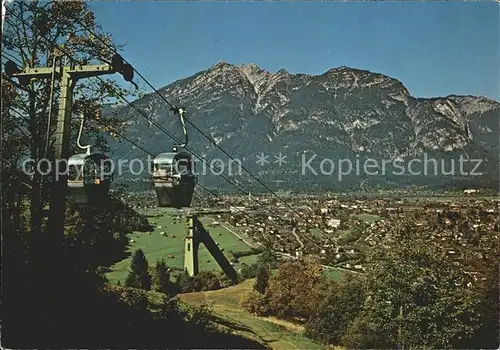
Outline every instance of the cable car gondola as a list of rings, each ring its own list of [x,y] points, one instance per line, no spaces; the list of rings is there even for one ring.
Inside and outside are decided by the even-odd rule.
[[[109,198],[109,191],[112,180],[112,175],[110,171],[111,166],[106,155],[97,152],[93,153],[88,152],[83,154],[76,154],[68,159],[68,189],[75,203],[80,204],[97,204],[101,203]]]
[[[159,207],[170,207],[175,208],[190,207],[193,196],[196,179],[193,173],[192,160],[191,154],[183,150],[174,147],[172,152],[162,153],[156,156],[153,161],[153,182],[157,197]]]
[[[184,147],[188,144],[188,139],[183,117],[184,112],[184,108],[174,108],[174,111],[180,116],[186,141],[183,145],[178,146],[174,146],[172,152],[161,153],[154,158],[153,163],[152,179],[157,197],[159,207],[181,208],[186,207],[190,207],[192,200],[196,183],[196,176],[194,173],[192,156]]]
[[[68,159],[68,189],[75,203],[80,204],[99,204],[105,202],[109,197],[109,191],[113,176],[111,170],[111,165],[107,156],[98,152],[91,152],[91,145],[83,146],[79,143],[82,132],[84,123],[84,118],[82,114],[82,120],[77,140],[78,148],[86,149],[86,153],[76,154]]]

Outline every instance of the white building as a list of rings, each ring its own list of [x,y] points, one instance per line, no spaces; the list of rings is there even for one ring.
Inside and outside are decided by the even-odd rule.
[[[329,227],[336,228],[340,226],[341,222],[340,220],[336,219],[331,219],[329,220],[328,220],[327,224]]]

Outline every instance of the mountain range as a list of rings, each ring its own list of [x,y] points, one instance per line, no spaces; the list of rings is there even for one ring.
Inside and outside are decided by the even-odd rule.
[[[412,184],[431,186],[498,186],[499,126],[500,103],[484,97],[451,95],[446,97],[426,98],[413,97],[401,82],[386,75],[348,67],[333,68],[320,75],[294,74],[282,69],[275,73],[268,72],[254,64],[234,65],[221,61],[208,69],[186,78],[174,82],[158,90],[170,103],[187,108],[189,147],[219,171],[241,185],[257,189],[262,187],[253,177],[270,186],[289,189],[330,188],[355,188],[361,186],[405,186]],[[138,113],[134,108],[127,105],[106,112],[115,114],[124,120],[128,137],[153,154],[170,151],[175,142]],[[131,103],[179,139],[183,140],[182,128],[178,117],[171,113],[168,106],[156,93],[151,93]],[[120,143],[110,140],[113,158],[129,159],[146,157],[143,151],[125,142]],[[201,162],[196,162],[196,170],[205,185],[221,188],[232,187],[220,176],[212,175],[207,165],[204,170]],[[233,161],[232,174],[229,170],[230,161],[221,149],[239,161],[253,176],[242,170],[242,175],[238,175],[238,168]],[[347,175],[350,161],[352,171]]]

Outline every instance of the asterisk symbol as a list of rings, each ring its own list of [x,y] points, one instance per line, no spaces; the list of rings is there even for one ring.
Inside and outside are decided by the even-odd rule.
[[[261,164],[259,165],[263,166],[267,163],[269,163],[270,162],[266,159],[270,156],[264,155],[264,153],[261,153],[261,155],[257,155],[257,159],[256,164]]]
[[[281,151],[279,154],[279,156],[274,156],[274,158],[276,158],[275,162],[273,163],[277,163],[280,167],[281,166],[286,163],[288,163],[284,160],[286,159],[286,155],[282,155]]]

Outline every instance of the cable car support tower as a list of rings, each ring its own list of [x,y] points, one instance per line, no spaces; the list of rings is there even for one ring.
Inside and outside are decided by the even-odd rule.
[[[32,79],[57,79],[60,84],[60,95],[56,130],[54,143],[55,159],[52,170],[53,177],[50,202],[49,221],[48,226],[51,237],[57,240],[61,240],[64,232],[65,204],[65,198],[67,191],[67,162],[69,155],[70,128],[72,113],[73,91],[77,82],[82,79],[110,74],[120,73],[126,81],[133,83],[134,68],[123,60],[119,54],[114,54],[111,60],[111,64],[95,65],[80,65],[71,63],[70,65],[55,65],[49,68],[45,67],[26,68],[22,70],[12,61],[7,61],[5,65],[5,73],[9,79],[17,78],[18,83],[11,82],[16,86],[27,91],[26,87]]]
[[[156,194],[159,207],[172,208],[190,208],[192,201],[196,184],[197,178],[194,173],[192,156],[186,149],[188,142],[188,138],[184,120],[185,107],[171,107],[175,114],[179,116],[186,141],[182,144],[173,146],[172,152],[162,153],[155,157],[153,164],[153,169],[152,178]],[[199,262],[198,253],[199,245],[203,244],[229,279],[236,283],[237,281],[237,273],[198,218],[195,209],[190,209],[186,215],[188,226],[187,234],[184,240],[184,270],[191,276],[196,276],[199,272]]]

